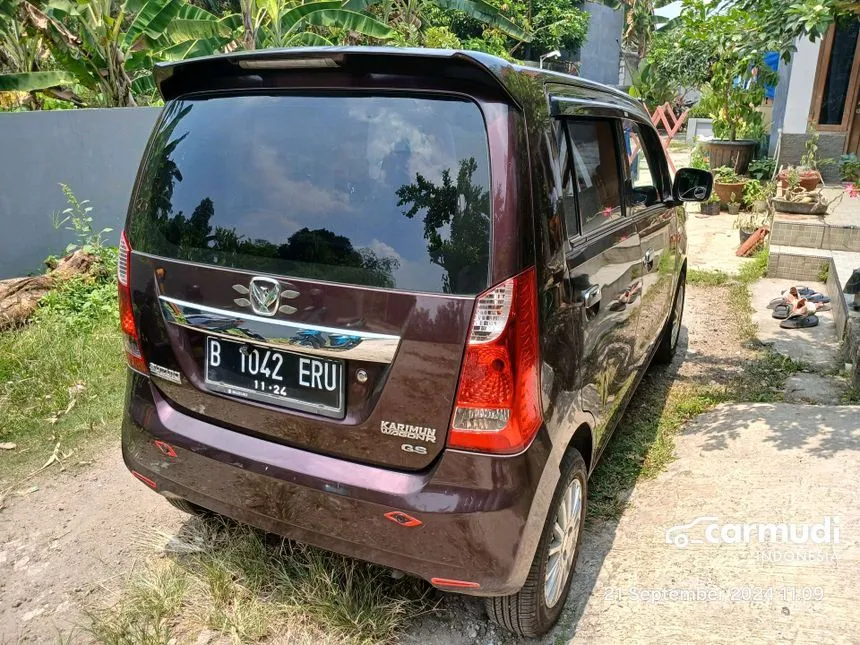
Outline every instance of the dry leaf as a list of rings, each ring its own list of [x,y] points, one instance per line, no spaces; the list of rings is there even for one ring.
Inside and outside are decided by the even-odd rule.
[[[12,450],[16,448],[17,446],[15,443],[11,442],[2,442],[4,443],[0,443],[0,449],[5,450]]]

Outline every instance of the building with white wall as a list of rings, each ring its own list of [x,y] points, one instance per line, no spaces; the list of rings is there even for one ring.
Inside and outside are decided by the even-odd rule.
[[[797,163],[804,152],[809,127],[819,133],[819,157],[837,160],[844,153],[858,153],[860,146],[860,112],[860,86],[860,19],[851,17],[841,20],[830,28],[824,37],[813,42],[803,37],[796,42],[797,49],[790,62],[780,61],[778,84],[774,104],[771,149],[773,154],[781,131],[780,164]],[[821,168],[826,180],[838,180],[838,166],[834,164]]]

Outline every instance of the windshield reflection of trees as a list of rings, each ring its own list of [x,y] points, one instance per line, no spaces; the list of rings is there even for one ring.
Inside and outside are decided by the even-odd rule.
[[[415,182],[401,186],[396,192],[399,199],[398,206],[411,205],[403,214],[411,220],[423,209],[424,236],[427,241],[427,250],[431,262],[441,267],[445,272],[443,279],[443,291],[447,293],[467,293],[479,291],[486,286],[489,255],[489,238],[490,214],[489,191],[473,183],[472,178],[478,166],[474,157],[460,161],[456,184],[452,181],[450,168],[441,173],[441,184],[436,184],[417,173]]]
[[[401,266],[398,257],[382,257],[369,248],[355,248],[349,238],[324,228],[300,228],[281,245],[265,239],[247,239],[232,228],[212,225],[216,205],[210,197],[203,197],[188,217],[183,210],[173,214],[173,194],[176,183],[184,180],[173,154],[188,133],[174,137],[174,131],[193,106],[175,103],[166,108],[164,123],[152,143],[151,163],[145,168],[135,206],[148,217],[133,218],[133,238],[140,241],[141,248],[163,254],[172,253],[183,259],[236,267],[240,256],[253,256],[255,268],[291,275],[391,288],[397,286],[394,274]],[[471,181],[479,166],[474,157],[461,160],[455,181],[449,168],[441,172],[441,182],[435,183],[417,172],[414,182],[402,185],[395,191],[398,207],[409,206],[402,214],[411,220],[423,212],[423,227],[430,262],[444,269],[442,289],[446,293],[475,293],[486,287],[489,253],[490,202],[488,189]]]

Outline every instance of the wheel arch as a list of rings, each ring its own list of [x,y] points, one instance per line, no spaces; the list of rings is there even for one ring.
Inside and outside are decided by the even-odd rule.
[[[592,427],[586,423],[582,423],[574,432],[567,446],[566,453],[575,448],[581,455],[586,465],[586,471],[590,474],[592,470],[592,466],[594,459],[594,448]]]

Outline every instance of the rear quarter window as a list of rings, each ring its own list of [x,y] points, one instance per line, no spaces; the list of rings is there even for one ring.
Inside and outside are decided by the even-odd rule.
[[[424,96],[316,95],[280,94],[179,99],[167,105],[152,138],[140,172],[127,228],[135,250],[172,258],[304,278],[415,291],[474,294],[487,288],[490,242],[489,156],[485,123],[477,104],[468,100]]]

